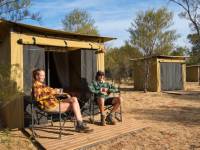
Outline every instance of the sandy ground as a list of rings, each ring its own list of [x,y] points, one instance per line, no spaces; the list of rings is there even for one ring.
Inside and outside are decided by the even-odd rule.
[[[186,95],[177,95],[171,94],[150,92],[146,93],[135,91],[130,87],[132,86],[123,85],[122,96],[124,100],[123,105],[124,115],[128,115],[136,119],[136,124],[141,122],[149,126],[149,127],[139,132],[130,134],[124,136],[94,147],[90,148],[92,150],[154,150],[200,150],[200,86],[196,83],[188,83],[187,86],[187,91],[189,91]],[[0,132],[0,149],[36,149],[28,139],[23,135],[15,137],[15,132],[5,133],[7,132]],[[195,91],[195,93],[191,92],[190,91]]]
[[[138,122],[142,122],[149,126],[149,127],[137,133],[130,134],[126,136],[107,142],[103,145],[99,145],[90,149],[96,149],[111,150],[109,149],[122,150],[185,150],[200,150],[200,87],[197,83],[193,84],[189,83],[187,86],[187,91],[197,91],[193,94],[188,92],[186,93],[192,95],[179,95],[160,93],[151,92],[145,93],[136,91],[134,92],[127,86],[122,93],[124,99],[123,106],[124,111],[124,115],[129,115],[136,119],[136,123]]]
[[[37,149],[24,134],[20,131],[12,131],[2,130],[4,131],[0,131],[0,150],[35,150]]]

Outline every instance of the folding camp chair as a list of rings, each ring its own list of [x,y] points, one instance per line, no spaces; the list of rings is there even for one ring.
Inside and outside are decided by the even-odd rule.
[[[91,95],[89,101],[89,105],[90,109],[89,107],[90,114],[90,118],[89,118],[91,123],[94,123],[95,121],[94,116],[98,114],[100,114],[99,108],[97,103],[95,99],[95,94],[90,91],[91,93]],[[115,117],[118,121],[122,122],[122,104],[120,104],[119,111],[120,112],[115,112]],[[106,110],[110,110],[112,109],[112,105],[105,105],[104,108],[106,112]],[[115,92],[119,94],[120,97],[121,93],[119,90],[118,92]],[[95,112],[95,110],[97,110],[98,108],[98,111]],[[114,92],[113,94],[115,94]]]
[[[60,101],[62,97],[58,97],[59,103],[59,112],[49,112],[42,109],[41,108],[39,105],[40,105],[38,101],[36,101],[36,98],[35,100],[33,89],[32,92],[32,100],[31,107],[32,123],[31,128],[32,132],[32,136],[34,139],[37,135],[38,136],[34,130],[35,126],[35,124],[38,124],[39,125],[38,117],[35,115],[40,114],[40,116],[43,116],[49,118],[50,115],[50,118],[51,126],[53,126],[53,116],[57,114],[58,116],[59,114],[59,134],[58,139],[61,139],[61,135],[62,127],[64,127],[66,121],[69,116],[69,115],[66,114],[66,112],[61,112],[61,108],[60,105],[61,101]],[[63,123],[61,126],[61,122],[63,121]],[[62,116],[64,116],[63,118],[62,120]],[[40,111],[37,111],[38,110]]]

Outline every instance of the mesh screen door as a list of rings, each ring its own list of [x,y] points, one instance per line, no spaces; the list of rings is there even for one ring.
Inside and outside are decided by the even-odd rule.
[[[160,69],[161,73],[160,71],[161,78],[160,76],[161,80],[161,90],[163,91],[180,90],[183,88],[182,71],[182,65],[179,63],[160,63]]]

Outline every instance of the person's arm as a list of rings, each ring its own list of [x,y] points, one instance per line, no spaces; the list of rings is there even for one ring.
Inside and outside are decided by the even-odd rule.
[[[97,88],[97,86],[96,82],[93,81],[89,86],[89,90],[93,93],[95,94],[99,94],[100,93],[100,89]]]
[[[109,89],[108,92],[111,93],[115,93],[119,92],[119,89],[112,85],[113,84],[108,84]]]
[[[58,94],[59,94],[59,89],[55,88],[52,88],[48,86],[46,86],[45,89],[47,91],[51,94],[53,95]]]

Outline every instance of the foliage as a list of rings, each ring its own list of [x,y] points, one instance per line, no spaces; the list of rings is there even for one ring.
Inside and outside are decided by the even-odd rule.
[[[86,11],[81,9],[75,9],[68,14],[65,17],[62,21],[64,28],[65,31],[75,32],[77,33],[91,35],[99,35],[97,28],[94,24],[95,24],[95,20],[91,18],[90,14]]]
[[[132,58],[140,57],[141,55],[141,54],[138,49],[137,49],[133,47],[127,42],[126,41],[125,45],[119,48],[112,48],[107,51],[105,55],[105,65],[107,76],[113,79],[117,80],[121,80],[122,78],[126,78],[130,77],[133,71],[132,62],[129,60]]]
[[[178,47],[169,54],[172,56],[185,56],[187,52],[188,49],[185,47]]]
[[[183,10],[179,15],[179,16],[184,18],[190,21],[190,26],[193,31],[194,31],[199,35],[200,35],[199,31],[200,27],[199,28],[200,22],[200,14],[199,16],[200,8],[200,1],[198,0],[170,0],[170,1],[175,3],[180,6]]]
[[[193,45],[192,50],[187,53],[191,56],[190,57],[189,64],[200,64],[200,36],[199,36],[196,34],[191,34],[193,35],[189,35],[188,38],[192,44]]]
[[[42,20],[41,19],[41,17],[39,13],[38,12],[34,13],[31,13],[29,10],[30,5],[31,7],[31,0],[0,0],[0,19],[10,20],[16,22],[26,19],[30,19],[38,21]]]
[[[170,13],[166,8],[161,8],[156,11],[154,9],[148,10],[144,12],[139,12],[135,20],[131,23],[131,27],[127,30],[130,34],[130,44],[133,46],[137,47],[145,56],[158,55],[168,55],[169,53],[173,48],[173,43],[176,39],[178,36],[174,30],[169,30],[169,28],[172,24],[173,15],[171,11]]]
[[[169,0],[180,6],[182,9],[183,10],[179,15],[184,18],[190,22],[190,27],[193,32],[193,33],[188,35],[188,39],[189,39],[191,44],[193,45],[192,50],[187,53],[189,54],[191,59],[190,59],[189,63],[191,64],[195,64],[200,63],[200,28],[200,1],[198,0]]]
[[[6,145],[6,148],[11,149],[11,142],[10,131],[7,129],[6,129],[0,132],[0,143]]]
[[[21,95],[21,93],[18,87],[17,86],[15,81],[11,80],[11,76],[10,78],[11,73],[15,75],[15,77],[18,77],[19,76],[19,72],[20,70],[18,65],[11,65],[13,66],[7,65],[0,65],[0,103],[7,101],[5,102],[7,102],[15,99]]]

